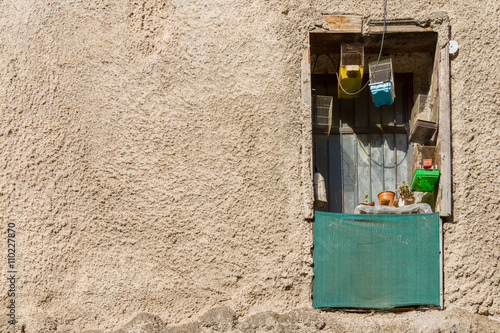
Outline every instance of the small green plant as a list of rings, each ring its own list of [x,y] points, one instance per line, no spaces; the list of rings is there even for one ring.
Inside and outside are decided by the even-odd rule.
[[[365,192],[364,198],[364,202],[368,202],[368,198],[369,198],[368,192]]]
[[[408,185],[404,179],[402,182],[398,184],[397,190],[399,194],[400,198],[405,199],[409,199],[414,198],[413,195],[413,193]]]

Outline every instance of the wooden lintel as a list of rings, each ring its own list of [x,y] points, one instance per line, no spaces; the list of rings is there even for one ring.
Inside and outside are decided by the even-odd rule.
[[[324,21],[328,24],[330,31],[341,32],[362,33],[363,21],[363,16],[343,15],[324,15],[323,17]]]
[[[423,27],[418,25],[413,21],[406,20],[402,21],[386,21],[386,33],[421,32],[431,32],[434,30],[430,27]],[[383,31],[383,21],[371,21],[368,25],[368,34],[380,33],[384,32]]]
[[[311,42],[311,54],[334,53],[339,53],[341,43],[348,43],[363,44],[365,48],[364,50],[365,54],[372,53],[379,53],[382,34],[376,33],[365,35],[358,33],[343,33],[320,29],[317,29],[310,32]],[[432,31],[424,32],[404,32],[386,33],[384,41],[384,53],[390,54],[403,53],[428,52],[434,53],[436,47],[437,33]]]

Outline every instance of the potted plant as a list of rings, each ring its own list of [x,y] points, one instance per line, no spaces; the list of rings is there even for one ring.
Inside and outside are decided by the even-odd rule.
[[[375,206],[375,204],[372,200],[372,202],[369,202],[369,196],[368,192],[365,192],[364,199],[364,201],[358,204],[361,204],[359,205]]]
[[[396,193],[392,191],[383,191],[378,194],[379,202],[379,204],[383,206],[393,206],[394,198]]]
[[[409,205],[414,203],[415,199],[409,185],[407,184],[405,180],[402,181],[402,182],[398,184],[398,186],[397,190],[399,194],[400,197],[399,202],[399,206]]]

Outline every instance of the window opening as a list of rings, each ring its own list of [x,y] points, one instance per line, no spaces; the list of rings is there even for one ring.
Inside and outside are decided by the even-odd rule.
[[[378,58],[383,31],[374,23],[369,23],[368,34],[363,34],[362,17],[329,16],[324,19],[329,24],[330,30],[318,29],[310,32],[306,38],[302,52],[302,93],[304,104],[311,106],[311,95],[325,95],[333,98],[331,128],[328,135],[313,132],[313,170],[323,170],[329,201],[323,212],[317,211],[313,226],[314,256],[313,307],[357,307],[380,308],[408,305],[443,305],[442,292],[442,243],[441,218],[450,217],[451,209],[449,95],[449,60],[447,48],[437,47],[437,33],[410,22],[396,22],[385,37],[384,56],[393,57],[395,98],[393,104],[375,107],[368,89],[359,93],[359,98],[338,100],[337,74],[341,43],[357,43],[365,45],[365,65]],[[428,143],[438,146],[442,172],[439,179],[438,202],[435,207],[439,213],[428,214],[364,215],[354,217],[336,212],[353,213],[353,208],[364,199],[364,193],[368,192],[371,201],[376,201],[377,185],[381,191],[403,179],[409,184],[412,174],[413,144],[409,143],[411,111],[417,94],[429,94],[435,98],[439,107],[438,131]],[[428,217],[427,234],[405,229],[424,222]],[[359,228],[367,233],[363,236],[352,228],[359,222]],[[432,158],[422,152],[422,165]],[[408,276],[416,279],[402,278],[402,272],[412,272]],[[382,277],[383,289],[377,282]],[[363,84],[370,81],[365,74]],[[402,223],[410,218],[413,223]],[[424,270],[422,264],[423,257],[426,261]],[[413,268],[422,275],[413,274]],[[419,249],[411,253],[402,251]],[[398,296],[408,296],[406,301]],[[340,254],[334,259],[333,253]],[[422,251],[430,251],[425,256]],[[438,158],[434,153],[433,161]]]

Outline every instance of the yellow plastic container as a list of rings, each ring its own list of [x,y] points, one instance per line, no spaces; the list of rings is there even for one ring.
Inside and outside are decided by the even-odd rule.
[[[340,66],[339,73],[339,81],[343,88],[346,92],[353,93],[357,91],[361,88],[364,66],[360,65],[346,65],[344,66]],[[360,94],[352,95],[347,94],[338,86],[338,97],[344,99],[350,99],[357,98]]]
[[[344,99],[350,99],[357,98],[359,94],[354,95],[346,94],[343,90],[349,93],[354,93],[360,90],[362,82],[364,67],[364,46],[362,45],[347,44],[343,43],[341,46],[339,73],[338,97]]]

